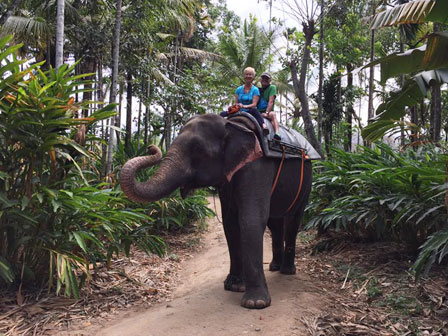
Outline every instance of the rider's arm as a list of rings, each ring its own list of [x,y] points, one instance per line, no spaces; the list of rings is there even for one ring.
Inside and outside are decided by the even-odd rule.
[[[268,104],[266,109],[266,113],[268,114],[272,111],[274,106],[274,102],[276,97],[275,95],[271,95],[269,98]]]
[[[243,108],[249,108],[249,109],[257,106],[258,102],[260,97],[258,95],[254,95],[252,99],[252,103],[248,105],[243,105]]]

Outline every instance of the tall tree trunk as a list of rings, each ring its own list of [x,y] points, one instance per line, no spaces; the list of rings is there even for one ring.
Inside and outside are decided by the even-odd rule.
[[[400,142],[401,146],[404,146],[405,144],[405,136],[403,124],[404,122],[404,117],[400,118],[401,123],[400,130]],[[404,53],[404,40],[405,42],[404,30],[402,29],[400,29],[400,53]],[[403,87],[405,82],[405,74],[401,75],[401,87]]]
[[[432,135],[431,137],[434,142],[438,142],[440,140],[441,124],[441,94],[440,83],[434,81],[431,87],[431,127]],[[433,31],[437,33],[440,29],[440,25],[437,23],[433,23]]]
[[[140,97],[139,102],[138,112],[137,125],[137,148],[139,151],[140,147],[141,131],[141,124],[142,106],[142,101]]]
[[[151,98],[150,100],[151,94],[151,81],[149,78],[147,82],[146,95],[146,99],[147,101],[145,105],[145,121],[144,140],[144,144],[147,145],[148,143],[149,126],[150,116],[150,112]]]
[[[56,32],[56,47],[55,68],[58,69],[63,63],[63,57],[64,35],[64,12],[65,0],[57,0],[57,9]]]
[[[116,0],[116,16],[114,34],[114,40],[112,54],[113,65],[112,68],[112,81],[110,97],[110,103],[116,103],[117,89],[118,72],[119,56],[120,40],[121,20],[121,14],[122,0]],[[112,164],[113,152],[115,148],[115,131],[110,127],[110,132],[108,144],[108,148],[106,164],[106,175],[112,171]]]
[[[128,69],[127,76],[127,92],[126,121],[126,125],[125,144],[126,149],[130,146],[132,133],[132,103],[133,89],[132,78],[132,74]]]
[[[369,68],[369,86],[368,107],[368,120],[372,119],[374,116],[373,98],[374,92],[374,65]],[[372,63],[375,57],[375,31],[373,28],[371,32],[370,55],[370,60]],[[376,0],[372,1],[372,15],[375,15],[375,1]]]
[[[420,126],[421,126],[425,125],[426,121],[426,110],[424,98],[422,98],[420,104]]]
[[[121,134],[120,132],[121,128],[122,116],[123,96],[124,88],[124,84],[125,83],[121,82],[119,84],[119,96],[118,101],[119,99],[118,106],[118,114],[115,123],[115,125],[117,129],[116,133],[117,145],[119,144],[121,139]]]
[[[9,7],[4,14],[0,18],[0,26],[3,26],[4,24],[11,15],[13,15],[19,6],[21,4],[22,0],[15,0]]]
[[[323,79],[324,75],[323,71],[324,51],[324,0],[320,1],[321,12],[320,23],[319,46],[319,73],[318,94],[317,98],[318,108],[318,141],[321,142],[322,134],[322,105],[323,83]]]
[[[90,56],[86,56],[80,66],[80,73],[94,73],[96,68],[96,61],[94,57]],[[87,90],[83,92],[83,101],[92,101],[92,84],[90,83],[86,83],[83,88]],[[87,105],[87,108],[82,111],[82,115],[84,118],[88,117],[89,113],[89,109]],[[86,80],[90,80],[92,81],[96,78],[92,75],[87,77],[86,76]]]
[[[298,75],[296,62],[293,58],[290,62],[290,66],[294,89],[295,93],[301,104],[301,114],[304,122],[305,132],[310,143],[323,158],[324,156],[320,144],[316,137],[309,109],[309,103],[307,94],[305,89],[307,68],[310,61],[310,51],[311,43],[315,33],[314,21],[310,19],[310,21],[302,23],[305,36],[305,43],[303,51],[303,56],[300,71],[300,79]],[[298,117],[296,112],[294,117]]]
[[[352,121],[354,113],[353,102],[353,76],[352,72],[353,68],[351,64],[347,64],[347,91],[349,96],[348,103],[346,109],[346,118],[347,128],[348,126],[346,137],[347,135],[345,146],[345,150],[346,152],[350,152],[352,148]]]
[[[374,66],[371,66],[369,70],[369,86],[368,107],[368,120],[372,119],[374,116],[373,98],[374,92]],[[372,30],[371,35],[371,41],[370,60],[372,63],[375,57],[375,30]]]
[[[440,141],[441,125],[441,92],[440,83],[434,82],[431,87],[431,113],[432,117],[431,121],[432,125],[432,140],[436,142]]]
[[[418,125],[418,105],[414,105],[410,110],[410,119],[412,124],[417,125]],[[415,130],[412,130],[411,134],[410,139],[412,143],[416,141],[417,141]]]

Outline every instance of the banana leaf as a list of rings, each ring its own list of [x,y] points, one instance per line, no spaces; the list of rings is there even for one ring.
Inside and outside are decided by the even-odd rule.
[[[448,1],[444,0],[415,0],[378,13],[370,17],[366,18],[366,21],[370,21],[370,29],[377,29],[390,26],[396,26],[402,24],[418,24],[426,22],[433,22],[448,23]]]
[[[448,54],[448,31],[432,33],[428,38],[427,44],[421,47],[409,50],[403,53],[394,53],[383,58],[378,59],[361,67],[362,69],[381,64],[381,83],[384,84],[389,78],[403,74],[415,73],[420,71],[424,71],[436,69],[448,68],[448,57],[445,56]]]
[[[406,107],[411,107],[420,102],[422,98],[426,97],[432,85],[436,83],[439,84],[448,83],[448,69],[435,70],[425,71],[418,74],[406,81],[401,90],[391,93],[390,97],[383,103],[379,106],[376,112],[377,116],[373,120],[373,122],[363,129],[362,135],[366,139],[372,141],[381,138],[385,133],[398,126],[397,121],[406,114]]]

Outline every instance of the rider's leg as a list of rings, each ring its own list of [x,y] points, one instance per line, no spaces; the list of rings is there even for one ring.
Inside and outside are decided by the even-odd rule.
[[[271,121],[274,129],[274,139],[277,140],[281,140],[281,138],[278,132],[279,132],[279,123],[276,117],[276,116],[275,112],[271,111],[270,113],[269,111],[268,117]]]

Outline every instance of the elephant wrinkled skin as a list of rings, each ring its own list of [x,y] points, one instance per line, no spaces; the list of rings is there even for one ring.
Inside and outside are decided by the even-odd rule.
[[[303,165],[303,183],[298,200],[292,209],[287,214],[287,209],[296,196],[300,181],[301,159],[291,159],[285,160],[275,191],[271,197],[271,189],[278,170],[280,160],[264,157],[251,122],[243,117],[233,118],[231,122],[213,113],[194,117],[186,123],[162,160],[160,150],[154,146],[149,146],[149,156],[131,159],[123,167],[120,174],[120,181],[122,189],[129,198],[141,202],[154,201],[166,196],[179,187],[182,197],[186,197],[193,189],[210,186],[218,187],[222,208],[222,218],[230,256],[230,272],[224,282],[224,288],[231,291],[244,292],[241,304],[247,308],[266,308],[271,302],[263,270],[263,235],[267,224],[272,234],[273,259],[269,266],[269,271],[279,271],[284,274],[292,274],[296,272],[294,262],[296,238],[311,188],[311,162],[307,160]],[[137,182],[135,177],[138,170],[160,163],[159,168],[149,181]]]

